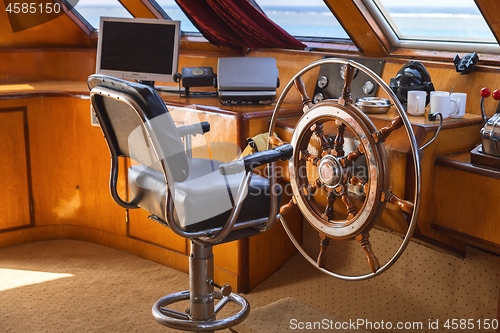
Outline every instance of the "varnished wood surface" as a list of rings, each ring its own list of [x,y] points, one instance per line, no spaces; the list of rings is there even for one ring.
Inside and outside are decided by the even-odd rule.
[[[444,231],[457,238],[479,247],[500,253],[500,229],[497,224],[500,219],[500,209],[496,202],[500,194],[498,171],[490,170],[486,168],[479,168],[470,164],[470,156],[468,152],[448,155],[437,160],[436,176],[434,185],[435,191],[433,198],[435,210],[435,218],[433,226],[436,230]]]
[[[335,15],[337,19],[352,38],[355,45],[368,56],[385,56],[389,53],[390,45],[387,40],[376,26],[372,24],[373,20],[363,4],[359,1],[340,2],[333,0],[326,0],[325,2],[330,9]]]
[[[40,82],[35,82],[0,85],[0,99],[10,99],[32,97],[72,97],[89,96],[89,90],[85,81],[44,81]]]
[[[136,1],[130,0],[118,0],[127,10],[133,17],[138,18],[157,18],[162,19],[164,18],[156,8],[152,6],[150,2],[146,0],[139,1],[135,0]]]
[[[30,178],[30,165],[27,124],[27,110],[23,107],[15,108],[0,108],[0,155],[2,158],[0,165],[0,175],[2,175],[0,198],[0,231],[3,231],[15,228],[32,225],[31,202],[32,192]]]
[[[0,49],[0,84],[9,84],[35,82],[66,81],[78,81],[85,82],[88,76],[94,72],[96,67],[96,49],[77,47],[73,48],[65,47],[54,48],[46,47],[48,48],[28,49]]]
[[[500,179],[500,169],[495,169],[487,166],[483,166],[471,163],[471,156],[469,151],[465,151],[447,155],[442,156],[436,159],[436,165],[454,169],[482,176],[496,179]]]
[[[129,214],[115,205],[110,198],[107,187],[109,157],[99,129],[89,127],[89,104],[82,96],[88,96],[86,78],[95,71],[96,33],[70,15],[16,34],[11,33],[5,10],[0,12],[0,84],[36,82],[23,86],[0,86],[0,108],[26,108],[29,115],[30,149],[29,160],[36,168],[25,177],[33,177],[34,226],[0,233],[0,246],[57,238],[69,238],[85,240],[120,249],[185,270],[187,263],[184,239],[172,239],[167,230],[163,232],[137,211]],[[315,50],[252,50],[244,54],[211,45],[201,37],[182,37],[179,67],[210,66],[216,70],[218,57],[235,56],[276,57],[281,84],[277,91],[278,97],[292,76],[306,65],[325,56],[347,57],[354,59],[359,56],[376,56],[387,60],[382,77],[387,84],[410,58],[423,61],[437,90],[454,90],[468,93],[467,117],[459,121],[446,120],[440,139],[424,151],[422,166],[423,177],[420,234],[460,248],[442,232],[431,228],[430,221],[437,221],[455,231],[463,226],[455,220],[441,222],[441,217],[458,204],[473,213],[480,204],[462,199],[446,204],[445,209],[436,209],[436,201],[455,197],[457,192],[450,196],[445,181],[475,188],[490,183],[461,182],[470,175],[454,168],[448,178],[436,177],[435,159],[454,152],[470,149],[479,141],[479,90],[486,85],[492,90],[500,88],[499,57],[494,54],[480,54],[480,61],[471,74],[462,76],[456,73],[451,62],[455,52],[395,49],[373,24],[373,20],[359,0],[349,4],[333,1],[326,1],[354,42],[324,43],[307,43]],[[285,256],[268,258],[276,242],[287,248],[286,239],[279,228],[245,242],[239,241],[216,250],[216,280],[236,286],[253,286],[270,274],[289,253],[284,249]],[[266,131],[271,108],[255,111],[252,106],[228,110],[217,103],[192,98],[177,101],[183,105],[187,103],[197,105],[197,114],[211,120],[215,141],[227,141],[243,146],[246,137]],[[395,176],[394,191],[403,196],[411,192],[412,184],[408,144],[403,141],[400,132],[394,132],[386,146],[390,153],[390,166]],[[419,144],[428,141],[436,130],[437,122],[428,123],[424,118],[410,117]],[[499,7],[494,0],[476,0],[497,36],[500,29],[494,12],[486,9]],[[123,0],[127,8],[137,17],[157,16],[144,0],[138,2]],[[307,93],[312,97],[319,68],[303,76]],[[285,117],[292,116],[294,105],[300,105],[300,94],[292,89],[286,99],[291,111]],[[489,225],[483,230],[459,229],[483,240],[489,231]],[[372,117],[378,129],[392,119],[393,115]],[[496,110],[496,102],[490,97],[485,104],[489,116]],[[486,221],[498,221],[485,208]],[[280,136],[286,140],[290,133],[280,128]],[[252,275],[243,277],[245,265]],[[103,161],[102,165],[88,162],[95,160]],[[17,133],[18,118],[12,128]],[[27,216],[19,222],[24,226]],[[21,139],[9,133],[9,138]]]
[[[500,253],[500,230],[497,226],[500,215],[500,211],[495,202],[500,194],[499,186],[500,176],[500,170],[477,165],[471,163],[471,156],[469,150],[459,153],[449,154],[436,159],[437,170],[439,174],[436,186],[437,191],[436,196],[437,204],[440,208],[438,212],[436,222],[432,224],[433,228],[449,234],[470,244],[493,252]],[[449,184],[451,177],[455,179]]]
[[[20,48],[59,47],[82,46],[91,47],[95,45],[95,41],[92,40],[92,30],[80,21],[77,21],[75,15],[71,13],[68,15],[64,14],[43,24],[19,32],[13,33],[11,28],[10,23],[5,6],[5,2],[0,2],[0,49],[13,48]]]
[[[188,123],[194,123],[198,121],[208,121],[211,125],[211,131],[206,134],[206,140],[212,142],[231,142],[236,144],[243,150],[246,145],[246,139],[255,135],[262,133],[267,132],[269,128],[269,121],[274,111],[274,104],[270,105],[223,105],[216,97],[190,98],[181,97],[177,95],[161,93],[161,95],[176,120],[176,110],[174,106],[187,107],[181,111],[182,117],[189,117]],[[301,105],[287,103],[283,106],[281,114],[284,116],[291,116],[301,114]],[[186,114],[192,114],[191,118]]]

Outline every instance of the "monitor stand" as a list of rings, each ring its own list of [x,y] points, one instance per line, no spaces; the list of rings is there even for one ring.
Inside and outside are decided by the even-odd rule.
[[[139,83],[142,84],[149,86],[153,88],[155,88],[154,83],[155,85],[155,81],[145,80],[138,80]]]

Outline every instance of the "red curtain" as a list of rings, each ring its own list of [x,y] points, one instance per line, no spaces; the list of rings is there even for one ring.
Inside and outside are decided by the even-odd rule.
[[[261,11],[245,0],[232,1],[226,0],[175,0],[176,2],[186,15],[208,41],[215,45],[228,47],[240,51],[247,48],[284,48],[305,49],[305,45],[290,35],[264,15]]]

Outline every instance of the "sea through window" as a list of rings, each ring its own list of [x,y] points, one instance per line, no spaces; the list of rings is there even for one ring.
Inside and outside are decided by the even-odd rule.
[[[450,49],[468,49],[480,51],[496,50],[498,46],[495,38],[473,0],[426,0],[412,1],[390,0],[365,0],[364,2],[374,15],[388,36],[393,39],[396,45],[422,47]]]
[[[117,17],[130,18],[133,16],[116,0],[79,0],[77,4],[74,8],[82,17],[96,29],[99,29],[100,21],[100,16],[107,17]]]
[[[175,2],[174,0],[154,0],[167,14],[172,20],[176,20],[181,22],[181,30],[185,33],[199,33],[199,31],[191,22],[184,13]]]
[[[322,0],[310,0],[306,1],[300,0],[257,0],[258,5],[269,18],[290,34],[296,37],[323,38],[349,39],[348,35],[332,13]]]

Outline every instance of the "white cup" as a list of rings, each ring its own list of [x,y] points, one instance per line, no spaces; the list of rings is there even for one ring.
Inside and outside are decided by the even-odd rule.
[[[408,90],[407,101],[407,112],[409,115],[416,116],[420,116],[424,114],[425,112],[426,101],[426,97],[427,93],[425,91],[415,90],[410,90],[409,92]]]
[[[456,101],[457,105],[456,109],[454,112],[450,112],[449,117],[452,118],[461,118],[465,115],[467,94],[465,93],[452,93],[451,95],[451,99]]]
[[[434,91],[430,93],[430,113],[434,114],[435,113],[440,113],[443,119],[447,119],[449,117],[450,113],[454,113],[458,109],[458,105],[457,101],[452,99],[450,93],[445,91]]]

